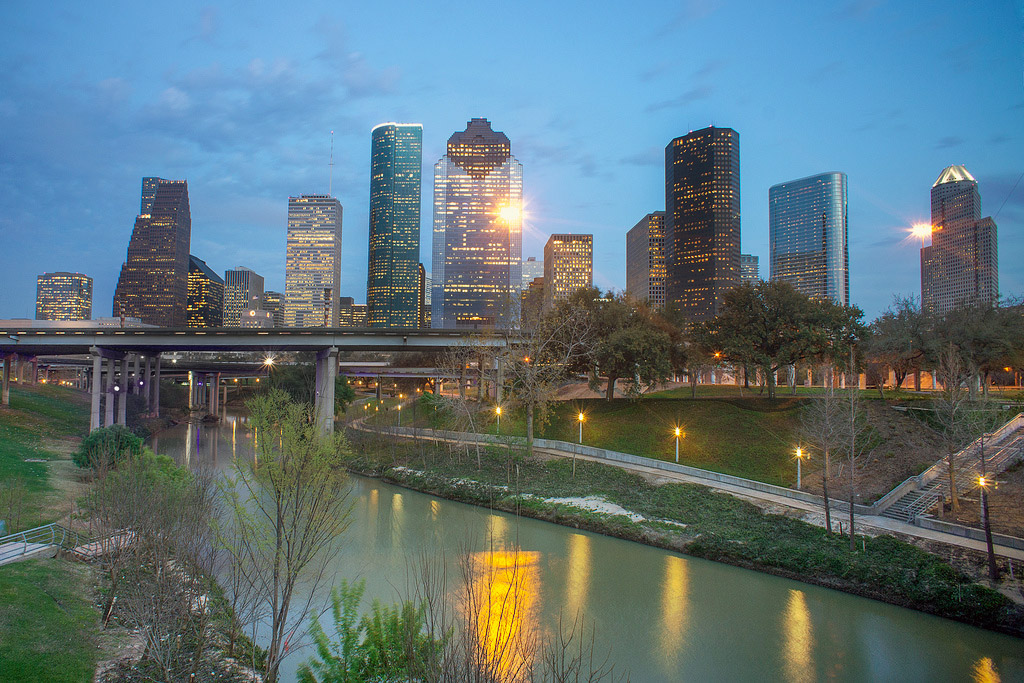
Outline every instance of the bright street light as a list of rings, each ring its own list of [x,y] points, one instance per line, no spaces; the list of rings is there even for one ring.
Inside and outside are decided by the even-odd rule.
[[[497,434],[500,434],[500,419],[502,414],[502,410],[501,406],[496,406],[495,411],[497,418]]]
[[[274,363],[274,358],[271,356],[267,356],[263,362],[264,365],[269,367],[273,365]]]
[[[796,451],[797,469],[798,478],[797,485],[797,489],[801,489],[801,462],[804,455],[801,447],[797,447]]]
[[[679,461],[679,448],[680,438],[685,436],[685,432],[679,427],[674,427],[675,443],[675,462],[678,463]]]
[[[582,429],[583,423],[585,419],[585,416],[583,412],[579,412],[578,416],[579,428],[579,444],[582,444]]]

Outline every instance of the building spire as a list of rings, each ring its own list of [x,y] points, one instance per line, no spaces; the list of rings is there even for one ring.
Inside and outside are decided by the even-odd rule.
[[[334,135],[334,131],[332,129],[331,134],[330,161],[329,162],[329,190],[328,195],[333,196],[332,190],[333,178],[333,168],[334,164],[333,159]]]

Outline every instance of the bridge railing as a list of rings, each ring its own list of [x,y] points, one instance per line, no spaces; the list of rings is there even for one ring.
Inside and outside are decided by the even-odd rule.
[[[56,523],[45,525],[0,537],[0,564],[15,558],[41,549],[42,546],[53,546],[65,550],[71,550],[78,546],[90,543],[93,539],[86,535]]]

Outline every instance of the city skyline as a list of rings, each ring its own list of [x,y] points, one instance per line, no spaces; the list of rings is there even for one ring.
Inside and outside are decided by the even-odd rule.
[[[216,272],[242,262],[267,276],[268,287],[283,290],[283,197],[329,190],[330,130],[336,130],[334,190],[348,213],[341,294],[362,299],[366,282],[368,131],[381,120],[416,120],[424,124],[424,154],[436,160],[449,132],[473,115],[499,120],[530,171],[524,218],[524,254],[538,254],[550,233],[585,232],[595,234],[595,285],[624,290],[621,229],[661,206],[659,151],[670,139],[710,124],[728,124],[742,134],[742,251],[768,259],[767,188],[830,167],[849,174],[851,300],[873,317],[888,305],[893,294],[919,294],[918,242],[906,239],[909,226],[929,219],[929,204],[918,189],[950,164],[965,164],[976,177],[1000,231],[1000,290],[1009,296],[1024,291],[1024,268],[1010,257],[1024,249],[1024,188],[1016,186],[1024,144],[1017,123],[1024,104],[1019,85],[1018,10],[1005,5],[976,7],[888,2],[815,7],[789,12],[722,4],[642,3],[627,23],[611,8],[594,8],[571,60],[551,37],[551,27],[575,14],[571,6],[546,10],[529,2],[506,21],[494,22],[491,11],[455,19],[475,44],[486,35],[524,45],[528,50],[450,69],[459,52],[454,45],[437,46],[431,37],[440,20],[412,5],[399,12],[402,31],[380,32],[369,9],[316,7],[298,15],[276,10],[241,13],[185,3],[146,41],[129,30],[147,16],[143,7],[116,12],[58,4],[49,16],[27,6],[7,11],[9,39],[0,48],[3,60],[6,187],[0,189],[0,228],[14,257],[0,294],[0,317],[31,317],[34,275],[55,269],[91,273],[100,307],[112,298],[119,258],[111,243],[127,243],[139,176],[189,178],[198,252]],[[970,110],[915,106],[932,96],[926,76],[939,67],[947,87],[972,99]],[[679,67],[669,44],[689,42],[702,58]],[[431,183],[424,177],[421,231],[429,229]],[[52,187],[62,187],[60,203],[25,202]],[[758,61],[769,38],[787,47],[762,64]],[[871,265],[891,260],[891,277],[876,278]],[[569,68],[565,80],[549,77],[555,62]],[[745,36],[747,40],[716,45],[715,35]],[[606,54],[608,44],[622,45],[627,56]],[[429,247],[421,241],[420,261],[429,265]]]

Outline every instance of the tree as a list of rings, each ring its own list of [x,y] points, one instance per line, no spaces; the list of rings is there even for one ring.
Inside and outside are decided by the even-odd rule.
[[[949,343],[940,356],[936,375],[943,388],[934,402],[935,415],[941,429],[946,451],[948,486],[951,507],[954,514],[959,513],[960,507],[956,480],[957,470],[955,456],[962,446],[973,438],[975,430],[970,410],[969,391],[965,384],[970,382],[972,373],[955,347]]]
[[[222,494],[242,542],[235,546],[221,538],[221,546],[234,552],[228,561],[244,568],[271,617],[265,681],[276,682],[282,659],[289,653],[291,640],[323,589],[326,568],[338,552],[338,538],[349,523],[348,482],[344,459],[350,452],[343,433],[325,437],[316,426],[311,405],[292,402],[286,393],[273,389],[247,402],[256,443],[256,456],[252,462],[235,462],[234,472],[222,485]],[[295,592],[301,584],[307,596],[294,606]]]
[[[978,304],[980,305],[958,307],[946,313],[936,331],[944,349],[951,344],[955,345],[970,368],[974,377],[980,381],[984,394],[988,396],[989,379],[991,374],[1009,364],[1019,357],[1022,336],[1024,336],[1024,320],[1018,307]],[[974,382],[970,386],[973,392]]]
[[[113,425],[94,430],[83,439],[78,449],[71,457],[79,468],[91,468],[96,471],[102,472],[116,466],[119,461],[140,456],[143,450],[143,440],[126,427],[122,425]]]
[[[845,407],[841,398],[832,391],[822,397],[816,398],[801,412],[801,434],[822,453],[823,469],[822,482],[826,532],[832,534],[829,492],[829,482],[831,475],[831,456],[844,445]]]
[[[908,374],[919,370],[930,351],[928,340],[931,335],[931,322],[929,316],[921,309],[917,300],[911,297],[895,297],[891,306],[870,325],[870,339],[865,350],[867,357],[872,361],[880,365],[885,371],[892,370],[895,380],[895,386],[900,387]],[[885,380],[884,371],[876,382]],[[880,394],[883,389],[879,383]]]

